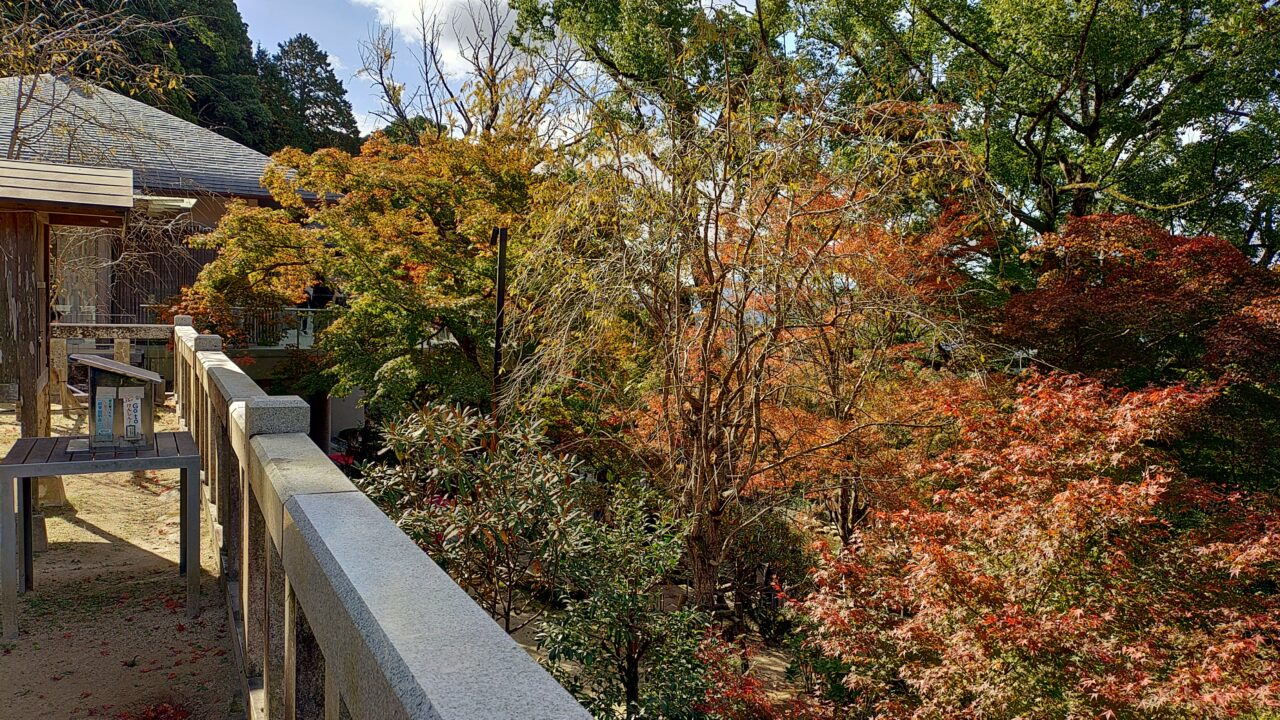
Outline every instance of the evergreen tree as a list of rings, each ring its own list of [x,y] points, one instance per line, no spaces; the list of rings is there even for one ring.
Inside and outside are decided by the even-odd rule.
[[[263,150],[271,144],[269,114],[264,104],[247,28],[233,0],[135,0],[129,4],[129,11],[141,19],[172,24],[165,34],[137,35],[127,39],[131,54],[138,60],[161,65],[184,77],[183,88],[139,95],[139,99],[253,148]]]
[[[299,34],[279,46],[279,51],[268,58],[261,50],[258,56],[260,82],[273,117],[272,126],[276,133],[273,150],[285,146],[293,146],[309,152],[329,146],[355,153],[359,150],[360,136],[345,89],[334,73],[326,54],[309,35]]]
[[[267,111],[268,121],[265,132],[269,140],[263,151],[271,153],[288,146],[301,147],[308,143],[300,120],[301,114],[280,72],[279,67],[273,55],[259,46],[255,54],[255,62],[264,105]]]

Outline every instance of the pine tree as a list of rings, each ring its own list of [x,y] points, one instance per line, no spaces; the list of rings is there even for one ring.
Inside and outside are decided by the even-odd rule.
[[[259,53],[259,77],[273,117],[273,128],[280,133],[275,139],[277,147],[293,146],[309,152],[329,146],[355,153],[359,150],[360,136],[345,89],[334,73],[326,54],[309,35],[299,34],[279,46],[279,51],[268,59],[263,52]]]

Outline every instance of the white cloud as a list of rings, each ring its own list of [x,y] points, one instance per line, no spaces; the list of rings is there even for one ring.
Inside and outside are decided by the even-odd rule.
[[[417,23],[416,18],[421,8],[425,7],[429,12],[446,7],[452,4],[462,4],[456,0],[350,0],[355,4],[370,7],[376,11],[381,22],[391,25],[408,37],[413,37],[417,35]]]
[[[336,72],[346,71],[347,67],[340,57],[332,54],[328,54],[327,59],[332,69]]]
[[[361,135],[367,135],[384,126],[385,124],[383,120],[375,114],[371,112],[355,112],[356,123]]]
[[[348,0],[354,4],[372,8],[376,11],[379,20],[398,31],[401,41],[417,45],[420,41],[419,17],[425,9],[428,16],[437,18],[443,23],[441,43],[442,61],[446,71],[451,74],[465,72],[466,66],[461,57],[456,32],[467,32],[471,26],[465,15],[468,0]]]

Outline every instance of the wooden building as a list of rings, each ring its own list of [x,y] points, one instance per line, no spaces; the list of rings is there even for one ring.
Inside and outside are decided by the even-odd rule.
[[[51,278],[50,245],[54,226],[121,228],[133,204],[133,173],[129,170],[83,167],[8,160],[0,160],[0,402],[15,403],[23,436],[48,435],[49,351],[49,326],[51,318]]]
[[[63,273],[53,305],[65,322],[130,323],[146,322],[143,305],[170,297],[193,282],[201,267],[216,256],[216,251],[189,247],[186,237],[215,225],[232,199],[252,205],[272,202],[271,195],[259,182],[271,158],[228,138],[129,97],[92,84],[46,75],[0,77],[0,146],[10,148],[9,156],[23,160],[131,170],[135,205],[130,224],[131,234],[74,231],[54,232],[52,248]]]

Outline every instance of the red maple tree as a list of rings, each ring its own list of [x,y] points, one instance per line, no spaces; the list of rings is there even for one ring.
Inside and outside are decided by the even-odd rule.
[[[816,576],[817,591],[792,604],[809,623],[811,645],[846,664],[850,702],[868,714],[883,717],[946,717],[1221,716],[1280,708],[1280,598],[1266,590],[1278,568],[1274,497],[1222,489],[1180,473],[1168,449],[1214,398],[1218,390],[1182,386],[1125,392],[1076,375],[1055,374],[1027,379],[1010,401],[953,403],[954,431],[946,450],[906,470],[920,479],[898,509],[876,513],[846,548],[826,550]]]
[[[1015,292],[993,317],[996,339],[1027,352],[1049,367],[1090,374],[1133,385],[1176,377],[1201,365],[1208,345],[1218,365],[1234,362],[1275,362],[1276,356],[1259,352],[1266,343],[1245,340],[1256,322],[1268,323],[1276,333],[1275,311],[1280,280],[1276,273],[1250,263],[1246,256],[1225,240],[1208,236],[1190,237],[1174,235],[1148,220],[1126,215],[1100,215],[1071,219],[1061,233],[1044,235],[1025,257],[1039,272],[1035,288]]]

